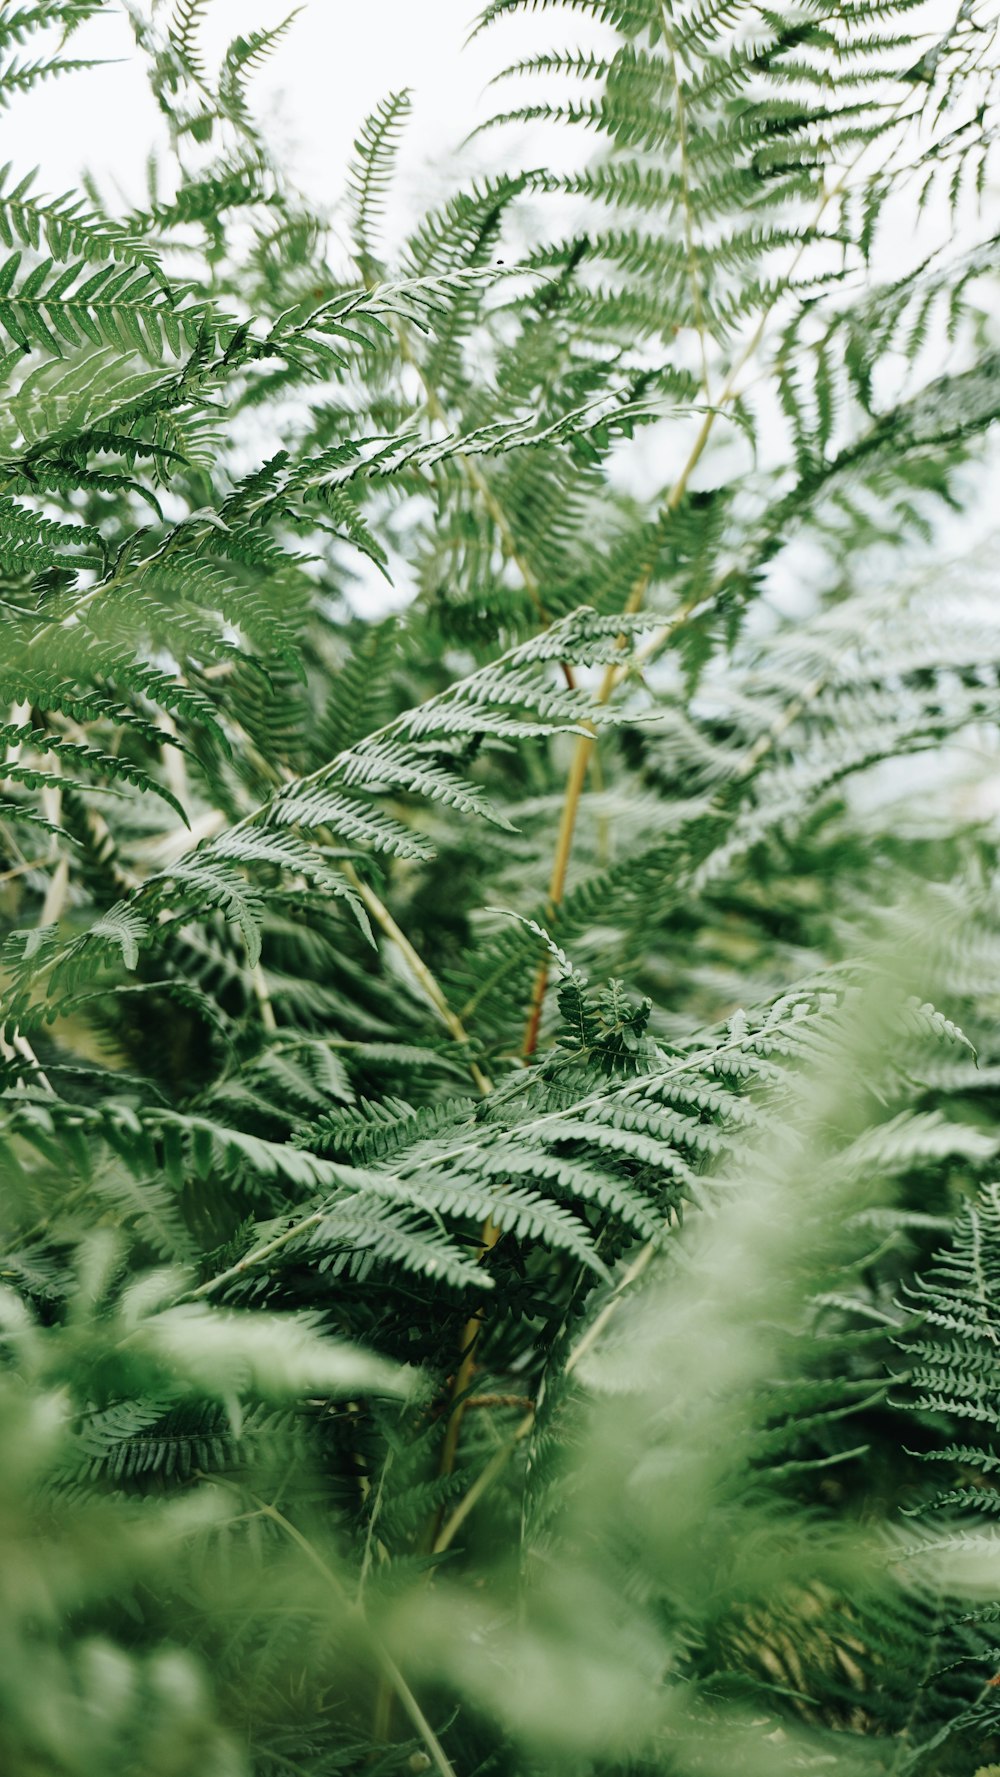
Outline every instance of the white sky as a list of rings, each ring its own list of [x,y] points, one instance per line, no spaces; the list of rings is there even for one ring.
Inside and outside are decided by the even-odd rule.
[[[436,197],[439,179],[453,186],[456,150],[462,175],[494,163],[499,143],[462,150],[462,137],[484,115],[512,100],[503,89],[487,94],[487,82],[505,63],[557,43],[590,49],[599,42],[595,27],[581,14],[519,16],[462,47],[484,0],[306,0],[298,19],[250,88],[255,111],[284,169],[322,209],[330,209],[342,190],[345,165],[362,120],[385,95],[405,85],[413,89],[414,114],[407,130],[392,218],[399,229]],[[58,79],[13,102],[0,116],[0,164],[10,159],[20,175],[37,165],[38,188],[53,194],[77,189],[82,169],[93,172],[109,197],[116,182],[132,201],[143,202],[147,154],[163,137],[124,7],[108,0],[100,15],[75,34],[69,54],[101,60],[107,65]],[[275,25],[290,11],[290,0],[213,0],[199,38],[211,66],[234,35]],[[994,467],[982,475],[972,509],[939,525],[941,553],[959,555],[993,531],[1000,508],[1000,452],[993,451]],[[916,248],[925,250],[942,239],[941,217],[924,215],[918,244],[908,215],[897,216],[882,251],[884,275],[897,275]],[[524,136],[503,143],[505,164],[542,164],[563,151],[546,131],[543,150]],[[637,491],[649,472],[651,484],[662,482],[663,463],[648,461],[654,438],[649,433],[629,464]],[[924,0],[919,23],[938,34],[954,16],[954,0]],[[793,605],[802,564],[789,561],[783,574]],[[934,341],[941,355],[930,374],[954,367],[944,338]],[[384,582],[370,590],[379,606],[387,601]]]
[[[489,93],[488,82],[507,62],[556,45],[587,50],[608,40],[583,13],[550,11],[515,16],[464,45],[484,0],[305,0],[290,30],[251,85],[251,102],[281,165],[323,212],[331,210],[343,188],[344,170],[360,125],[380,99],[403,86],[413,88],[414,110],[406,131],[391,216],[393,234],[463,177],[490,166],[577,163],[592,136],[531,126],[463,148],[466,133],[492,111],[517,101],[509,83]],[[68,53],[105,64],[43,84],[0,112],[0,164],[10,159],[20,173],[39,167],[37,189],[53,194],[76,189],[83,170],[93,172],[109,200],[117,183],[131,202],[144,202],[146,156],[164,137],[124,5],[107,0],[99,15],[74,34]],[[206,62],[213,67],[234,35],[275,26],[290,12],[290,0],[211,0],[198,35]],[[897,276],[907,262],[948,237],[946,207],[931,205],[921,218],[918,240],[906,210],[893,216],[881,251],[888,276]],[[939,35],[952,21],[957,0],[924,0],[907,24]],[[550,83],[534,82],[517,96],[541,97]],[[166,15],[172,0],[159,0]]]
[[[576,11],[517,15],[465,45],[465,38],[486,0],[304,0],[296,20],[250,87],[253,106],[283,167],[321,209],[330,211],[343,189],[344,170],[360,124],[381,98],[403,86],[413,88],[414,111],[406,131],[390,218],[394,235],[460,178],[491,166],[552,164],[566,156],[574,163],[586,149],[577,132],[527,129],[463,149],[461,140],[477,121],[515,101],[509,84],[489,93],[488,82],[505,63],[556,44],[588,49],[602,42],[598,26]],[[124,5],[107,0],[99,15],[73,36],[68,53],[106,64],[48,82],[0,112],[0,162],[13,161],[18,176],[37,165],[39,189],[52,194],[75,190],[83,169],[93,172],[109,199],[117,183],[132,202],[144,202],[146,156],[164,137]],[[291,0],[211,0],[198,36],[207,63],[213,67],[234,35],[277,25],[291,10]],[[891,278],[949,236],[945,206],[930,205],[915,232],[908,202],[893,212],[881,250],[882,274]],[[637,492],[653,492],[664,476],[647,432],[630,452],[630,473]],[[953,19],[956,0],[925,0],[909,23],[940,35]],[[961,366],[939,329],[929,343],[929,376]],[[946,524],[943,540],[952,549],[984,521],[981,509],[977,525],[967,518]],[[983,222],[968,217],[968,241],[983,233]],[[1000,193],[986,194],[992,210],[1000,209]],[[540,97],[546,83],[538,82],[529,91]]]
[[[332,211],[341,192],[352,143],[366,115],[389,93],[407,85],[413,90],[414,113],[407,126],[390,215],[390,235],[399,234],[438,197],[474,172],[499,166],[576,163],[593,137],[531,126],[463,148],[463,138],[476,122],[517,100],[509,83],[490,92],[487,83],[506,63],[554,45],[598,48],[601,30],[582,13],[545,10],[504,21],[466,46],[466,38],[486,0],[305,0],[295,21],[250,87],[251,102],[282,167],[322,211]],[[53,194],[77,190],[83,169],[92,172],[109,200],[117,184],[133,203],[145,201],[145,165],[150,149],[164,141],[160,121],[124,5],[107,0],[99,15],[73,35],[68,53],[105,64],[47,82],[0,112],[0,163],[12,160],[19,176],[37,165],[37,189]],[[882,275],[891,278],[950,236],[946,205],[929,205],[915,231],[910,201],[891,210],[880,252]],[[276,26],[290,12],[292,0],[210,0],[197,39],[211,68],[235,34]],[[925,0],[908,24],[940,35],[953,19],[956,0]],[[654,492],[663,472],[648,448],[632,448],[630,471],[637,492]],[[928,376],[963,366],[938,328],[928,345]],[[984,232],[982,220],[967,216],[958,244],[968,244]],[[954,546],[966,520],[945,526],[948,546]],[[540,97],[549,84],[539,81],[517,95]],[[1000,210],[1000,192],[986,192],[988,208]]]
[[[568,27],[550,15],[513,20],[462,47],[481,6],[474,0],[306,0],[291,29],[252,83],[251,98],[283,165],[315,200],[327,206],[337,196],[352,143],[364,118],[385,95],[404,86],[413,89],[414,106],[401,171],[419,181],[426,207],[428,164],[459,147],[464,134],[494,106],[484,99],[484,87],[506,60],[547,46]],[[117,180],[133,200],[142,200],[145,158],[162,133],[125,10],[109,0],[102,14],[75,33],[68,54],[105,61],[105,66],[62,77],[14,102],[0,117],[0,163],[11,159],[21,169],[40,167],[39,187],[51,192],[76,188],[82,167],[96,174],[101,185]],[[199,36],[210,67],[236,34],[276,25],[290,12],[289,0],[213,0]],[[574,43],[585,47],[597,41],[595,27],[575,16],[569,26]]]

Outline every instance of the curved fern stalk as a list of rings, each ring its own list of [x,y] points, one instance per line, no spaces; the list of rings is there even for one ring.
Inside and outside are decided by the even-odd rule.
[[[398,1665],[367,1619],[362,1604],[349,1596],[336,1574],[308,1539],[277,1507],[251,1495],[254,1505],[261,1515],[275,1523],[296,1546],[329,1587],[348,1616],[359,1628],[387,1683],[395,1694],[427,1749],[430,1761],[442,1777],[456,1777],[455,1771],[430,1723]]]
[[[374,270],[368,229],[374,200],[388,185],[394,139],[409,109],[409,93],[395,94],[365,126],[356,146],[357,161],[353,180],[356,205],[357,266],[367,284],[372,288]],[[447,1027],[464,1048],[470,1041],[463,1022],[452,1010],[435,979],[378,896],[347,869],[375,922],[397,947]],[[461,448],[452,454],[472,489],[480,495],[496,526],[507,554],[515,564],[542,626],[550,623],[533,570],[520,553],[509,519],[477,461]],[[482,1321],[478,1314],[466,1322],[459,1341],[459,1357],[445,1414],[445,1433],[439,1460],[439,1475],[450,1476],[455,1465],[467,1392],[474,1371],[476,1349]],[[451,420],[401,320],[392,320],[402,361],[415,371],[423,391],[428,417],[450,432]],[[499,1239],[500,1230],[488,1217],[480,1230],[481,1256],[485,1257]],[[493,1090],[490,1079],[474,1061],[469,1068],[478,1091],[486,1096]],[[560,662],[567,687],[574,691],[577,684],[570,664]],[[429,1546],[435,1547],[441,1513],[432,1520],[427,1536]]]
[[[396,922],[380,897],[360,879],[351,865],[345,864],[344,873],[353,884],[375,922],[400,952],[447,1029],[464,1050],[471,1049],[471,1039],[462,1021],[453,1010],[430,968]],[[469,1061],[469,1072],[480,1094],[485,1097],[493,1091],[493,1084],[489,1077],[475,1061]]]
[[[769,318],[785,286],[780,284],[762,308],[757,322],[731,368],[714,403],[706,412],[688,455],[661,505],[661,519],[668,519],[680,507],[693,474],[710,440],[716,421],[738,397],[742,374],[757,352],[765,336]],[[578,740],[567,778],[548,887],[548,904],[553,910],[562,902],[583,789],[596,742],[593,733]],[[843,193],[852,174],[872,145],[866,139],[832,185],[822,192],[794,258],[786,282],[791,282],[830,203]],[[545,953],[539,964],[528,1009],[522,1044],[522,1056],[529,1058],[537,1048],[542,1013],[550,975],[550,957]],[[635,582],[623,607],[626,615],[635,616],[642,608],[652,580],[654,566],[651,559],[649,567]],[[702,602],[701,594],[660,629],[655,644],[657,651],[689,618]],[[598,703],[605,706],[628,667],[612,663],[607,666],[597,694]],[[912,102],[908,93],[896,103],[894,118]]]
[[[512,1432],[479,1474],[444,1521],[437,1526],[432,1545],[433,1554],[444,1554],[480,1501],[500,1478],[517,1449],[534,1432],[537,1416],[537,1406],[527,1410]],[[598,1342],[622,1301],[645,1274],[663,1246],[663,1235],[645,1244],[626,1268],[602,1308],[568,1351],[563,1368],[563,1375],[569,1377]]]
[[[701,385],[707,407],[711,407],[710,372],[701,276],[695,242],[687,137],[686,103],[681,79],[676,45],[669,18],[666,0],[660,0],[660,29],[669,54],[675,100],[679,163],[681,207],[693,309],[699,345],[701,368]]]

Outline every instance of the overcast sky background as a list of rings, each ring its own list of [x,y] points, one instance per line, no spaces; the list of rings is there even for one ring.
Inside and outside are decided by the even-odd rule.
[[[459,177],[496,165],[577,164],[596,136],[532,125],[462,146],[468,131],[492,112],[517,101],[510,83],[489,92],[490,79],[508,62],[556,45],[587,50],[608,43],[610,35],[581,12],[545,10],[508,19],[465,44],[485,0],[304,0],[290,29],[251,84],[251,102],[284,171],[324,212],[332,211],[343,190],[344,172],[359,126],[382,98],[404,86],[413,89],[413,114],[407,126],[390,220],[392,233],[420,214]],[[82,170],[92,172],[109,200],[116,184],[128,201],[144,203],[148,153],[165,139],[124,4],[110,1],[72,37],[68,53],[104,64],[51,81],[13,100],[0,118],[0,162],[12,160],[20,172],[39,167],[38,189],[52,194],[77,188]],[[277,26],[290,12],[288,0],[211,0],[197,34],[206,62],[213,67],[235,34]],[[949,237],[950,223],[943,202],[923,212],[918,235],[905,203],[891,217],[880,250],[887,275],[898,276],[907,263]],[[957,0],[925,0],[907,19],[908,29],[942,33],[953,20]],[[527,91],[534,100],[552,85],[536,79]]]
[[[465,43],[486,0],[305,0],[290,29],[250,85],[251,102],[284,172],[334,221],[352,145],[365,118],[384,96],[405,86],[413,91],[413,114],[406,128],[388,220],[389,244],[460,180],[497,166],[575,164],[598,139],[591,134],[532,125],[462,145],[475,123],[516,101],[509,83],[489,92],[489,81],[506,63],[553,46],[594,49],[609,41],[602,28],[577,11],[520,13]],[[145,203],[147,155],[166,140],[124,4],[110,0],[71,39],[68,54],[104,64],[45,83],[0,112],[0,162],[13,161],[18,176],[37,165],[37,189],[52,194],[78,189],[82,171],[92,172],[112,209],[115,186],[133,203]],[[951,235],[951,224],[942,191],[914,226],[911,201],[899,202],[889,216],[879,250],[881,275],[892,279]],[[289,14],[289,0],[211,0],[197,35],[206,63],[213,68],[234,35],[276,26]],[[647,431],[629,454],[636,492],[653,495],[664,473]],[[991,500],[960,521],[943,523],[942,542],[960,548],[1000,507],[1000,473]],[[908,19],[908,29],[944,33],[954,19],[956,0],[926,0]],[[964,366],[940,328],[930,341],[928,376]],[[734,429],[718,428],[713,467],[741,445]],[[983,222],[969,213],[961,232],[970,244],[984,232]],[[985,194],[1000,224],[1000,192]],[[536,99],[550,83],[535,80],[528,90]]]
[[[463,136],[489,112],[513,101],[509,89],[488,93],[488,82],[505,63],[546,47],[598,47],[600,30],[581,13],[520,15],[464,45],[483,0],[306,0],[290,31],[251,84],[251,99],[269,141],[287,173],[321,209],[330,211],[343,190],[344,170],[360,125],[381,98],[402,87],[413,88],[414,112],[406,131],[389,231],[395,234],[456,180],[497,161],[498,141],[462,149]],[[70,53],[105,65],[59,78],[14,101],[0,117],[0,162],[13,160],[19,175],[37,165],[38,188],[52,194],[77,189],[83,169],[93,173],[107,198],[117,185],[131,202],[144,202],[146,157],[165,137],[124,8],[111,1],[71,39]],[[278,24],[289,12],[288,0],[213,0],[198,38],[212,66],[234,35]],[[1000,514],[999,466],[981,479],[979,495],[964,515],[941,517],[939,547],[943,555],[961,555],[994,531]],[[949,234],[944,206],[923,216],[918,237],[905,205],[898,210],[881,246],[883,272],[890,277]],[[503,143],[504,164],[546,165],[566,151],[561,135],[523,131]],[[662,481],[663,469],[648,432],[629,466],[636,483]],[[946,29],[954,15],[954,0],[925,0],[918,20],[935,34]],[[933,374],[958,367],[942,334]],[[786,562],[783,576],[794,602],[794,562]],[[571,132],[573,158],[581,148],[578,132]],[[969,229],[970,240],[983,230],[978,223]],[[370,592],[384,600],[384,583]],[[701,471],[719,473],[718,460]],[[997,210],[998,193],[986,197]]]
[[[452,155],[461,157],[463,175],[477,165],[496,164],[497,143],[461,147],[466,133],[492,111],[512,102],[510,85],[488,92],[489,80],[509,61],[556,45],[587,50],[609,42],[609,35],[583,13],[551,10],[516,15],[465,43],[485,0],[303,0],[294,23],[250,85],[252,103],[283,166],[318,205],[331,207],[342,189],[344,169],[360,125],[381,98],[403,86],[413,89],[414,108],[401,161],[400,219],[410,194],[419,213]],[[40,187],[52,192],[76,187],[83,167],[93,172],[106,190],[117,182],[132,201],[143,201],[146,155],[164,137],[124,5],[108,0],[100,13],[73,36],[68,53],[105,64],[52,81],[14,99],[0,119],[0,160],[40,168]],[[197,36],[210,67],[236,34],[274,27],[290,13],[288,0],[211,0]],[[597,137],[531,127],[504,139],[504,160],[529,165],[564,153],[577,162],[583,145]],[[954,19],[956,0],[925,0],[907,19],[908,29],[942,33]],[[941,238],[933,209],[920,220],[923,240]],[[887,243],[887,252],[907,255],[911,232]],[[530,96],[541,97],[544,83],[534,81]]]
[[[413,89],[414,107],[401,168],[403,188],[419,185],[425,206],[429,168],[444,161],[489,107],[483,89],[505,61],[566,37],[585,48],[600,41],[598,28],[581,16],[556,20],[551,13],[513,19],[462,47],[480,8],[474,0],[306,0],[291,29],[251,84],[252,101],[284,166],[314,200],[329,206],[341,190],[344,168],[362,121],[384,96],[405,86]],[[118,181],[132,199],[142,198],[148,149],[163,138],[156,107],[148,91],[126,11],[109,0],[103,13],[75,33],[68,54],[100,60],[107,65],[58,79],[13,102],[0,122],[0,159],[41,168],[40,184],[50,191],[76,186],[82,166],[96,173],[100,182]],[[287,0],[213,0],[198,36],[211,66],[236,34],[275,26],[290,12]]]

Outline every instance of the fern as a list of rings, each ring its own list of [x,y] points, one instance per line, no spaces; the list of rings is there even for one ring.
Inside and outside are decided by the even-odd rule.
[[[753,9],[740,0],[495,0],[472,28],[496,69],[470,151],[400,225],[393,193],[411,95],[391,93],[360,126],[332,226],[286,179],[255,116],[252,76],[295,26],[247,18],[217,54],[204,0],[128,10],[169,140],[140,203],[48,188],[15,164],[0,173],[0,1365],[0,1766],[5,1772],[230,1777],[379,1770],[686,1773],[822,1769],[961,1777],[997,1762],[995,1517],[1000,921],[993,799],[1000,674],[991,549],[962,512],[990,507],[1000,370],[987,319],[996,269],[996,24],[986,0],[957,0],[938,17],[906,0]],[[75,68],[92,0],[0,8],[4,97]]]

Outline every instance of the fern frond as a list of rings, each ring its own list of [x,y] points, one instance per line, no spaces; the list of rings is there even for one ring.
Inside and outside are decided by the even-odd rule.
[[[412,109],[410,91],[404,89],[388,96],[366,117],[354,145],[354,156],[347,169],[347,185],[351,198],[354,237],[362,260],[370,260],[375,252],[377,234],[387,194],[392,181],[400,140]]]

